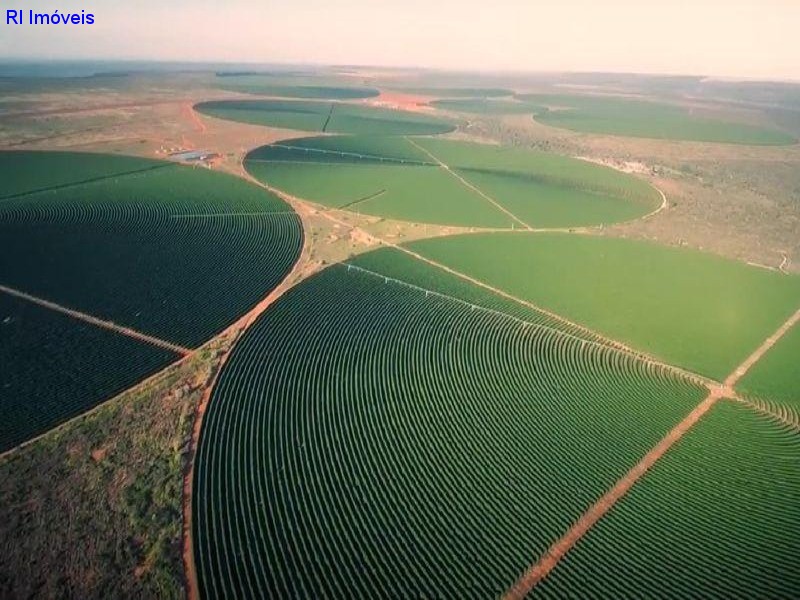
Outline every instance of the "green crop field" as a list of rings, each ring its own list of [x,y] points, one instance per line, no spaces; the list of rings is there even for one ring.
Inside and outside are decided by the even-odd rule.
[[[0,174],[8,186],[0,200],[0,284],[182,346],[194,348],[234,322],[271,291],[285,277],[299,255],[302,239],[299,219],[283,201],[257,187],[230,176],[153,161],[87,154],[53,153],[1,153]],[[92,388],[64,384],[65,395],[77,388],[72,400],[58,397],[70,415],[81,405],[88,407],[108,397],[109,392],[143,378],[164,362],[163,352],[142,350],[143,359],[120,360],[120,368],[108,371],[108,381],[98,383],[94,394],[85,393]],[[34,352],[16,352],[12,346],[13,372],[26,372],[46,391],[75,376],[68,368],[40,361]],[[19,401],[12,389],[0,387],[0,406],[5,407]],[[29,428],[18,422],[7,425],[20,435],[40,430],[31,419]],[[49,352],[57,352],[58,336],[48,336]],[[117,334],[94,333],[94,339],[114,339]],[[58,412],[40,417],[44,421],[59,421]],[[75,347],[70,350],[77,356],[95,350]],[[29,339],[17,337],[12,342],[35,347]],[[77,339],[93,339],[79,331],[72,335]],[[37,161],[46,177],[38,178]]]
[[[493,98],[511,96],[513,91],[501,88],[463,87],[412,86],[408,87],[391,88],[392,90],[408,94],[427,96],[442,98]]]
[[[416,139],[330,136],[284,141],[254,150],[246,157],[245,166],[254,177],[298,197],[325,205],[399,220],[459,226],[503,228],[521,227],[523,223],[538,227],[560,227],[594,225],[628,220],[650,212],[662,202],[659,193],[645,182],[593,164],[539,152],[424,138]],[[458,177],[439,167],[428,151],[451,166]],[[491,201],[472,188],[470,184],[491,196]],[[500,209],[498,205],[515,215],[516,219]]]
[[[571,158],[548,153],[487,144],[457,143],[426,137],[416,142],[521,220],[531,226],[543,228],[600,225],[628,220],[640,217],[656,209],[662,202],[660,194],[645,181],[618,172],[609,168]]]
[[[412,250],[518,297],[550,310],[664,360],[720,380],[724,378],[748,356],[800,306],[800,277],[784,275],[742,264],[697,251],[664,247],[650,243],[601,237],[560,234],[496,233],[459,236],[414,242],[408,245]]]
[[[796,411],[800,411],[800,326],[796,325],[760,360],[756,363],[736,387],[741,391],[764,400],[785,404]]]
[[[436,108],[453,112],[476,114],[494,115],[511,114],[532,114],[540,112],[542,108],[540,105],[508,99],[470,98],[453,98],[449,99],[435,100],[429,103]]]
[[[724,402],[716,407],[630,491],[628,495],[594,528],[534,592],[532,598],[579,598],[602,597],[627,598],[800,598],[800,570],[796,569],[800,550],[800,436],[734,403]]]
[[[303,131],[377,135],[411,135],[447,133],[455,127],[449,122],[440,118],[412,112],[379,108],[355,104],[307,101],[263,100],[228,100],[204,102],[196,105],[195,109],[212,117],[265,126]]]
[[[277,97],[309,99],[351,100],[374,97],[379,95],[379,90],[372,88],[329,85],[302,84],[296,85],[282,83],[274,78],[253,76],[222,77],[220,87],[225,90],[250,94]]]
[[[140,380],[144,374],[154,372],[179,358],[175,353],[82,322],[0,292],[0,362],[3,366],[0,380],[0,452],[5,451],[92,407],[99,401],[123,391]]]
[[[788,145],[797,142],[792,136],[773,127],[756,125],[705,115],[692,109],[663,103],[606,96],[528,94],[516,96],[521,100],[544,106],[535,116],[536,120],[547,125],[588,133],[664,139],[758,145]]]
[[[378,597],[496,597],[594,501],[702,398],[705,391],[631,356],[485,306],[500,306],[476,288],[462,301],[463,283],[439,279],[437,269],[419,264],[407,276],[415,281],[438,281],[436,293],[343,265],[334,265],[288,292],[240,340],[223,369],[204,420],[196,468],[193,516],[195,553],[201,594],[206,597]],[[384,252],[376,259],[364,258],[369,266],[389,265],[396,254]],[[403,261],[392,272],[403,271]]]

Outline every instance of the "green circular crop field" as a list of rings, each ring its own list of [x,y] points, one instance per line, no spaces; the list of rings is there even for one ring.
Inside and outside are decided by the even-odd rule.
[[[195,348],[237,320],[282,281],[299,256],[303,235],[298,217],[286,203],[258,187],[228,175],[145,159],[107,155],[70,153],[0,152],[0,174],[4,184],[0,197],[0,285],[18,294],[16,298],[5,298],[0,316],[0,335],[4,336],[0,357],[6,376],[0,389],[0,451],[14,445],[110,397],[178,358],[169,347]],[[166,342],[162,348],[20,300],[21,293]]]
[[[719,115],[705,115],[677,105],[609,96],[527,94],[516,96],[520,100],[544,107],[536,112],[535,119],[543,124],[586,133],[661,139],[753,145],[790,145],[798,142],[793,136],[768,124],[757,124],[742,122]]]
[[[616,223],[640,217],[656,209],[662,202],[660,194],[646,182],[610,169],[575,159],[536,151],[450,141],[426,137],[326,136],[283,141],[251,151],[245,159],[246,169],[257,179],[297,197],[330,207],[406,221],[456,226],[512,229],[574,227]]]
[[[202,597],[439,598],[497,597],[593,501],[704,396],[704,389],[636,358],[558,329],[542,315],[514,316],[483,306],[497,301],[474,296],[462,300],[460,285],[446,286],[434,293],[416,285],[435,273],[409,269],[406,282],[355,266],[334,265],[288,292],[250,328],[229,357],[205,414],[195,474],[193,500],[194,549]],[[393,251],[401,269],[407,258]]]
[[[204,102],[196,105],[195,110],[213,117],[258,125],[303,131],[352,134],[383,135],[421,135],[446,133],[456,128],[449,121],[431,115],[379,108],[357,104],[295,100],[224,100]]]

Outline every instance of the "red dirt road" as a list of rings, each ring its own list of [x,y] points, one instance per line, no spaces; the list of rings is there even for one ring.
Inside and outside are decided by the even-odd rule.
[[[711,409],[717,401],[723,398],[737,398],[733,387],[766,352],[800,320],[800,309],[799,309],[768,338],[738,367],[731,374],[722,385],[710,385],[708,396],[654,447],[602,497],[587,511],[578,520],[558,541],[553,544],[539,561],[530,567],[504,595],[505,600],[522,600],[557,566],[560,561],[597,522],[612,509],[618,500],[624,496],[643,475]]]
[[[192,517],[193,484],[195,460],[203,419],[218,378],[237,340],[235,338],[220,361],[216,373],[207,387],[195,412],[191,438],[186,466],[184,471],[182,508],[183,512],[182,541],[182,555],[185,572],[187,600],[199,600],[199,586],[193,552]],[[291,270],[278,286],[251,310],[223,332],[214,337],[216,338],[235,332],[239,336],[246,331],[259,316],[293,286],[297,275],[305,268],[310,250],[309,239],[304,235],[301,254]]]
[[[707,397],[639,462],[584,514],[578,520],[566,534],[550,547],[543,557],[527,571],[523,575],[504,595],[505,600],[520,600],[526,597],[535,586],[548,575],[559,562],[574,546],[632,487],[690,428],[724,395],[724,387],[718,387],[711,390]]]

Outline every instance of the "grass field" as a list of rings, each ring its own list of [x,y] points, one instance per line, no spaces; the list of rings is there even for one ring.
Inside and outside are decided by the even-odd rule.
[[[741,391],[769,401],[782,403],[790,406],[796,410],[800,410],[800,376],[798,372],[800,368],[800,328],[796,324],[747,374],[739,383],[737,388]]]
[[[752,267],[693,250],[669,248],[630,240],[561,234],[497,233],[425,240],[408,244],[414,251],[516,296],[534,303],[664,360],[720,380],[744,360],[800,306],[800,279]]]
[[[800,436],[737,404],[725,402],[719,404],[631,490],[630,494],[605,517],[533,593],[531,598],[600,597],[796,598],[800,593],[800,571],[796,568],[800,545],[800,470]]]
[[[274,288],[288,272],[299,255],[302,237],[299,219],[284,202],[256,187],[230,176],[151,161],[87,154],[0,154],[0,170],[9,186],[0,200],[0,284],[180,346],[195,348],[238,319]],[[109,397],[175,359],[175,355],[62,315],[49,315],[42,308],[13,305],[0,318],[8,375],[0,393],[3,414],[15,414],[4,423],[2,445],[12,445]],[[39,160],[46,179],[36,177]]]
[[[547,108],[536,113],[536,120],[546,125],[588,133],[664,139],[756,145],[788,145],[797,142],[792,136],[773,127],[756,125],[697,114],[692,109],[663,103],[604,96],[527,94],[516,96],[523,101],[541,105]]]
[[[204,114],[214,117],[258,125],[304,131],[353,134],[382,135],[410,135],[447,133],[455,128],[446,120],[422,114],[353,104],[306,101],[258,100],[205,101],[194,108]]]
[[[449,225],[501,228],[521,227],[523,223],[538,227],[562,227],[604,224],[632,219],[652,211],[661,202],[659,193],[645,182],[590,163],[538,152],[424,138],[413,139],[330,136],[287,141],[256,149],[246,157],[245,165],[253,176],[293,195],[325,205],[399,220]],[[435,157],[447,162],[458,176],[439,167]],[[490,196],[491,201],[469,185]]]
[[[205,417],[195,477],[194,540],[202,594],[209,597],[299,596],[320,597],[496,597],[597,497],[697,403],[705,391],[618,352],[509,315],[404,285],[338,264],[308,280],[279,300],[240,340],[224,368]],[[435,281],[437,270],[418,265],[410,278]],[[460,294],[461,282],[448,291]],[[470,300],[482,293],[472,289]]]

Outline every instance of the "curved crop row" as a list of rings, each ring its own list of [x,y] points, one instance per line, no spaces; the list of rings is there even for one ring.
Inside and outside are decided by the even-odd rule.
[[[257,187],[230,176],[142,159],[70,153],[0,153],[0,174],[14,192],[0,199],[0,285],[165,341],[165,346],[197,347],[247,313],[284,278],[300,254],[303,231],[298,217],[285,202]],[[0,380],[0,416],[7,422],[0,434],[0,449],[7,448],[135,383],[176,358],[172,353],[120,335],[61,315],[54,326],[40,308],[35,319],[29,310],[26,327],[7,337],[20,315],[10,309],[0,316],[0,331],[10,351],[3,368],[12,374]],[[47,358],[60,350],[74,358],[85,356],[85,362]],[[37,163],[45,172],[44,181],[35,180]],[[118,364],[103,361],[104,349]],[[16,377],[24,372],[28,384]]]
[[[498,595],[597,498],[700,400],[704,391],[628,355],[505,314],[414,288],[359,270],[335,265],[289,292],[249,330],[235,348],[222,373],[205,417],[195,472],[194,539],[201,591],[207,597],[473,597]]]
[[[594,528],[537,589],[533,597],[724,598],[797,598],[800,594],[800,571],[796,568],[800,547],[800,437],[795,430],[783,427],[741,405],[725,401],[717,406],[633,488],[628,497]]]

